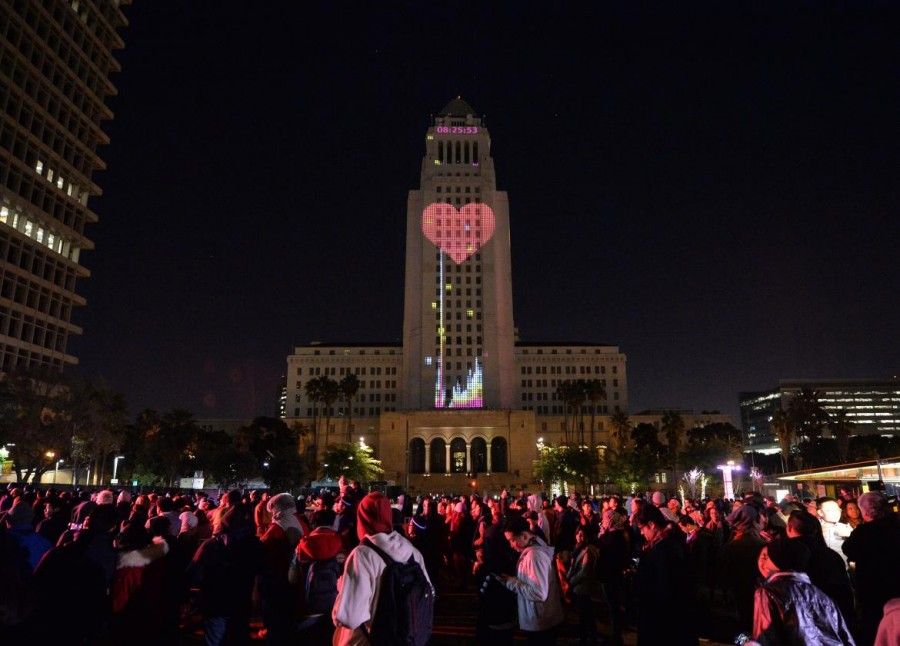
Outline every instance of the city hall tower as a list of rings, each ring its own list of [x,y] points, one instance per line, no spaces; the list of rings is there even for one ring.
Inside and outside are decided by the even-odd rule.
[[[506,192],[498,190],[488,130],[469,104],[458,97],[444,107],[427,130],[419,187],[408,193],[407,212],[403,346],[403,381],[402,406],[408,410],[485,408],[510,409],[516,405],[515,369],[508,200]]]

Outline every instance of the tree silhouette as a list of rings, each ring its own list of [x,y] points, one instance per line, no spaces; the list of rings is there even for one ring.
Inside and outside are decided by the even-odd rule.
[[[352,408],[353,400],[356,396],[360,388],[360,384],[359,380],[355,374],[348,374],[343,377],[339,383],[340,396],[341,400],[346,403],[347,429],[346,427],[347,437],[347,442],[351,443],[352,423]]]

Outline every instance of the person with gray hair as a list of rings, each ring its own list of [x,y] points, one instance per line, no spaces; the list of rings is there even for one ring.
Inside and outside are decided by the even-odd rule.
[[[856,572],[855,580],[859,612],[859,622],[856,636],[858,643],[867,645],[873,643],[885,604],[892,598],[900,597],[900,522],[889,506],[887,499],[880,492],[868,492],[859,497],[858,502],[863,521],[843,542],[842,549],[848,560],[855,564]]]
[[[286,644],[291,639],[295,598],[288,579],[288,574],[294,550],[304,532],[297,517],[296,503],[291,493],[280,493],[267,500],[266,509],[272,521],[261,538],[264,555],[263,566],[259,584],[259,589],[262,605],[263,620],[267,631],[267,642],[274,644]]]

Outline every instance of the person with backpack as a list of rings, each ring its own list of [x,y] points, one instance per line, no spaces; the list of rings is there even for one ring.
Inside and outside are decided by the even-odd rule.
[[[301,538],[297,545],[288,573],[288,580],[298,590],[300,618],[297,629],[311,643],[327,643],[334,629],[329,618],[338,592],[337,584],[345,557],[341,537],[332,527],[335,520],[335,512],[330,508],[315,511],[312,519],[315,529]]]
[[[357,533],[360,543],[348,556],[343,574],[338,583],[339,592],[333,608],[332,618],[336,628],[332,642],[334,646],[357,645],[405,644],[424,646],[431,636],[434,604],[434,589],[426,571],[422,554],[404,537],[393,530],[390,501],[383,494],[374,492],[365,496],[359,503],[357,511]]]

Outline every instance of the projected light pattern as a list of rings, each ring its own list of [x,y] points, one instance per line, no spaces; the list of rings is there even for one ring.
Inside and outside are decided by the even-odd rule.
[[[480,364],[476,357],[474,369],[468,371],[465,389],[458,383],[452,388],[452,399],[448,402],[447,407],[452,408],[481,408],[483,405],[483,372]]]
[[[476,356],[474,363],[474,368],[469,370],[467,374],[465,388],[458,381],[450,390],[448,399],[448,386],[446,382],[444,358],[446,354],[445,300],[440,296],[438,309],[438,350],[436,359],[436,370],[434,408],[480,408],[484,406],[483,387],[483,370]],[[445,286],[444,255],[442,251],[439,255],[439,284]]]
[[[457,210],[452,204],[432,203],[423,210],[421,226],[424,236],[443,252],[449,255],[456,264],[461,264],[492,238],[496,227],[495,214],[489,205],[481,203],[470,203]]]

